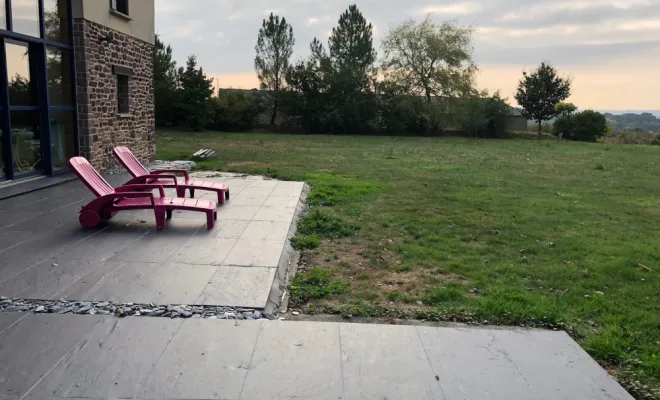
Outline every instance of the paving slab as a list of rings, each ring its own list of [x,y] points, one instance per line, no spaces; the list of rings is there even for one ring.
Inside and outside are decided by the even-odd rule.
[[[172,340],[145,382],[137,396],[142,399],[163,399],[167,398],[186,399],[238,399],[261,326],[261,321],[244,321],[237,324],[218,321],[186,320]]]
[[[195,303],[196,304],[223,306],[231,305],[240,307],[261,308],[265,308],[276,270],[275,268],[221,266],[208,283]]]
[[[442,329],[427,327],[416,327],[417,331],[428,356],[433,371],[437,377],[445,398],[452,399],[478,400],[483,399],[542,399],[541,395],[528,383],[525,377],[504,351],[502,347],[496,340],[491,330],[483,329]]]
[[[28,315],[5,331],[0,337],[0,367],[0,398],[8,400],[18,400],[40,381],[76,347],[80,346],[86,337],[102,319],[92,316],[81,317],[70,315]]]
[[[26,399],[44,399],[53,395],[63,398],[87,398],[102,399],[133,398],[181,325],[181,320],[176,321],[162,318],[129,318],[123,319],[105,318],[92,331],[86,339],[44,379],[29,393]]]
[[[530,385],[538,392],[542,394],[542,399],[557,400],[570,398],[581,399],[607,399],[628,400],[633,398],[613,379],[576,343],[565,332],[531,331],[493,331],[492,335],[501,346],[503,354],[511,360]]]
[[[283,241],[286,239],[291,223],[290,221],[285,222],[265,221],[252,221],[244,231],[240,238],[242,239],[261,240],[270,240]]]
[[[4,313],[0,313],[0,335],[12,326],[22,318],[26,316],[27,314],[15,312],[8,312]],[[1,344],[1,339],[0,342]]]
[[[274,196],[272,195],[267,198],[265,202],[262,206],[262,208],[296,208],[299,202],[300,195],[290,196]]]
[[[170,304],[191,304],[195,302],[216,271],[218,267],[205,265],[196,265],[169,263],[145,263],[123,262],[120,267],[113,270],[99,271],[77,282],[69,287],[63,297],[72,300],[99,301],[115,301],[139,303]]]
[[[381,400],[385,398],[390,399],[444,399],[439,383],[436,379],[416,330],[413,326],[402,326],[359,324],[340,324],[341,349],[345,392],[346,398]]]
[[[223,263],[224,265],[241,266],[251,267],[249,266],[276,268],[284,248],[284,240],[270,240],[248,239],[238,239],[236,243]]]
[[[343,398],[341,364],[339,345],[339,324],[333,324],[309,322],[263,323],[241,396],[241,400],[284,399],[336,400]]]
[[[252,220],[260,221],[291,222],[295,213],[296,209],[294,208],[282,208],[262,207],[257,213]]]
[[[74,246],[54,256],[55,259],[70,260],[104,260],[110,258],[123,249],[123,247],[131,244],[147,234],[148,230],[135,230],[128,227],[124,227],[123,231],[119,229],[107,229],[85,239]]]
[[[246,220],[234,220],[223,219],[216,221],[215,229],[211,230],[203,231],[198,232],[198,235],[203,236],[207,235],[212,236],[217,238],[228,239],[236,239],[240,238],[242,234],[251,222],[252,221]]]
[[[97,272],[97,275],[103,275],[119,267],[122,263],[105,261],[57,260],[50,259],[41,262],[0,284],[0,295],[12,298],[39,299],[46,300],[60,297],[69,287],[77,282],[81,281],[92,272]]]
[[[39,263],[43,260],[38,257],[18,256],[8,257],[0,251],[0,260],[2,261],[0,264],[0,285],[6,281],[14,277],[29,268]]]
[[[233,199],[228,203],[219,208],[217,212],[217,216],[218,220],[244,220],[251,221],[260,209],[260,206],[246,206],[234,205]]]
[[[187,231],[183,232],[175,231],[171,232],[161,231],[154,231],[154,230],[125,246],[109,259],[115,261],[142,262],[163,263],[174,254],[178,248],[184,244],[199,228],[196,228],[192,231]]]
[[[190,238],[180,247],[173,254],[168,260],[168,262],[179,263],[203,265],[221,265],[237,241],[237,239],[223,239],[208,235],[195,235]]]

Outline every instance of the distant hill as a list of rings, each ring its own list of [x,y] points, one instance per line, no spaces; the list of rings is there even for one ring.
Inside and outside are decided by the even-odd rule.
[[[660,132],[660,114],[655,114],[648,112],[634,113],[633,112],[617,114],[606,112],[603,113],[607,119],[614,122],[614,132],[630,131],[651,132]]]
[[[653,115],[658,118],[660,118],[660,110],[596,110],[602,113],[607,113],[615,115],[630,114],[638,114],[649,113]]]

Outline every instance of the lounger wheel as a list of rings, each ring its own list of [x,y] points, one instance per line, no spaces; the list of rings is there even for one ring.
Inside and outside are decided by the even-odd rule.
[[[92,229],[96,227],[100,224],[101,220],[101,216],[98,212],[91,210],[83,210],[80,214],[79,221],[84,228],[88,229]]]

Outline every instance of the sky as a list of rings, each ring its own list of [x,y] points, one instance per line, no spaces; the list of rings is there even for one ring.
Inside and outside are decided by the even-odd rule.
[[[517,83],[524,70],[531,70],[543,61],[548,61],[557,67],[561,74],[573,78],[572,100],[580,109],[635,110],[660,109],[660,0],[483,0],[479,1],[371,0],[354,0],[362,12],[374,27],[374,45],[379,51],[381,41],[391,28],[410,18],[421,22],[429,12],[436,23],[452,20],[477,29],[473,40],[474,58],[480,70],[477,79],[478,87],[493,92],[498,90],[513,104]],[[296,41],[293,60],[308,56],[308,47],[314,36],[325,42],[341,13],[353,2],[334,0],[156,0],[156,29],[162,40],[173,47],[174,58],[181,66],[189,54],[195,54],[207,74],[215,79],[216,86],[250,89],[259,86],[253,67],[257,35],[262,20],[272,12],[284,17],[292,24]]]

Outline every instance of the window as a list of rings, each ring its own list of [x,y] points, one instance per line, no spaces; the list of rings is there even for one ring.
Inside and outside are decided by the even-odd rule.
[[[129,76],[120,74],[117,74],[117,90],[118,112],[120,114],[125,115],[130,113],[130,107],[129,102],[130,98],[129,93]]]
[[[110,6],[112,10],[120,13],[125,15],[129,15],[128,0],[110,0]]]

